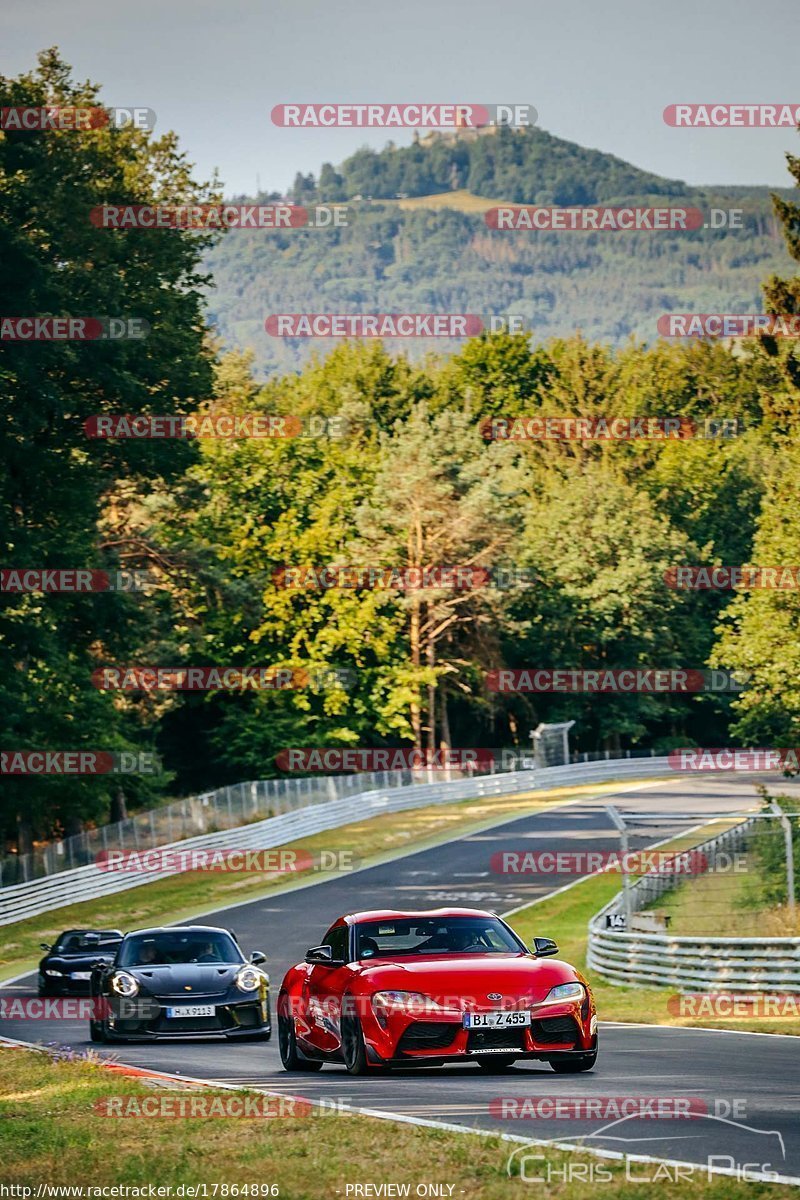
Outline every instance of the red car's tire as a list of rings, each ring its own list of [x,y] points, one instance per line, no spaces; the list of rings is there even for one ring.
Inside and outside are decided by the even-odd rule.
[[[320,1070],[323,1064],[321,1060],[306,1058],[298,1048],[295,1035],[293,1019],[287,1010],[285,997],[279,1001],[277,1021],[278,1025],[278,1033],[279,1051],[283,1067],[288,1071],[301,1071],[310,1072]]]
[[[496,1055],[480,1057],[476,1060],[480,1068],[487,1073],[501,1073],[508,1069],[516,1060],[515,1056]]]
[[[346,996],[343,1002],[340,1026],[342,1054],[346,1070],[353,1075],[366,1075],[370,1067],[361,1024],[356,1011],[356,1006],[352,996]]]
[[[557,1073],[567,1074],[584,1072],[590,1070],[595,1066],[597,1058],[597,1050],[577,1058],[554,1059],[549,1060],[552,1069]]]

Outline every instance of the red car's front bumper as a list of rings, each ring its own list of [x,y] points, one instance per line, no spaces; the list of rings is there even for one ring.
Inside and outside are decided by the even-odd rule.
[[[371,1006],[363,1006],[361,1024],[369,1058],[374,1062],[410,1062],[416,1060],[473,1059],[482,1055],[504,1054],[548,1059],[556,1056],[591,1052],[596,1042],[596,1018],[593,1007],[584,1000],[538,1005],[531,1010],[531,1025],[498,1029],[467,1029],[463,1024],[461,1013],[439,1012],[410,1013],[397,1009],[384,1013],[380,1022]]]

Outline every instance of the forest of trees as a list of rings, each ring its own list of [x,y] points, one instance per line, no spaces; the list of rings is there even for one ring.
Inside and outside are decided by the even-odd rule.
[[[449,136],[425,135],[406,148],[390,145],[381,152],[364,147],[337,167],[325,162],[318,179],[298,172],[292,193],[297,203],[346,201],[359,194],[368,199],[394,198],[399,195],[418,196],[464,188],[479,196],[502,198],[519,203],[567,205],[610,203],[638,196],[687,197],[692,191],[681,181],[669,180],[641,170],[613,156],[560,139],[536,127],[520,128],[501,127],[475,136],[453,140]]]
[[[234,230],[209,250],[204,262],[214,281],[206,296],[210,321],[226,346],[251,350],[257,379],[302,369],[314,353],[331,345],[312,338],[279,338],[265,335],[264,322],[268,314],[290,312],[446,312],[521,316],[536,345],[581,332],[588,340],[625,348],[631,339],[653,345],[657,339],[657,321],[666,312],[760,312],[762,280],[770,274],[791,270],[779,224],[774,218],[769,198],[756,196],[695,198],[706,213],[709,207],[742,209],[742,228],[644,233],[517,231],[511,233],[488,229],[482,215],[449,209],[404,211],[387,203],[349,206],[347,228],[279,231]],[[407,339],[389,347],[420,361],[431,348],[430,341]],[[463,342],[438,340],[436,350],[457,354]]]
[[[580,332],[589,339],[623,347],[631,337],[653,344],[659,316],[669,311],[759,311],[762,279],[791,266],[767,188],[695,188],[647,173],[606,153],[577,146],[535,128],[516,131],[504,128],[469,139],[427,135],[410,146],[360,150],[336,168],[326,162],[318,176],[298,174],[290,196],[299,204],[347,202],[346,227],[264,232],[240,230],[211,249],[205,262],[215,281],[207,296],[209,318],[227,347],[252,348],[256,377],[296,370],[307,363],[316,343],[311,339],[280,339],[264,335],[264,318],[271,313],[337,311],[405,312],[434,310],[522,316],[536,344]],[[704,212],[704,227],[656,233],[503,231],[488,228],[482,212],[463,207],[465,193],[492,203],[690,205]],[[741,210],[741,227],[711,226],[710,210]],[[453,192],[452,207],[425,206],[425,196]],[[405,353],[421,358],[428,346],[405,344]],[[416,208],[403,207],[397,197],[422,198]],[[461,346],[454,342],[437,348],[455,353]]]
[[[0,343],[2,460],[0,516],[3,566],[144,568],[154,580],[144,593],[92,595],[0,596],[1,747],[155,749],[166,769],[155,777],[2,779],[0,830],[8,841],[65,832],[110,816],[121,789],[129,806],[226,782],[279,774],[274,757],[283,747],[337,745],[523,746],[540,720],[575,719],[576,746],[795,745],[800,734],[800,599],[796,591],[682,592],[666,586],[665,571],[679,564],[800,564],[800,360],[791,342],[603,345],[574,334],[535,345],[526,335],[484,334],[451,353],[414,362],[378,344],[345,343],[302,369],[260,382],[247,353],[222,351],[206,327],[207,264],[219,253],[207,235],[177,230],[103,232],[75,216],[103,202],[206,202],[211,188],[196,181],[173,136],[98,129],[89,133],[0,134],[0,251],[5,267],[0,308],[7,313],[110,313],[147,318],[153,334],[133,343]],[[750,680],[742,695],[655,696],[499,695],[486,689],[485,672],[498,667],[709,667],[747,671]],[[82,424],[92,414],[196,412],[340,417],[340,436],[184,441],[87,440]],[[111,664],[272,666],[347,669],[349,674],[298,691],[108,693],[91,686],[92,671]],[[731,438],[628,442],[490,441],[481,434],[485,417],[634,415],[737,420],[739,433]],[[275,576],[285,566],[345,564],[398,567],[467,564],[528,569],[529,581],[467,592],[281,588]],[[0,80],[0,104],[97,102],[51,50],[29,76]],[[800,278],[773,275],[765,288],[766,311],[800,313]],[[776,207],[791,256],[800,262],[800,205],[780,198]],[[596,181],[599,199],[622,177]],[[788,158],[799,183],[800,160]]]

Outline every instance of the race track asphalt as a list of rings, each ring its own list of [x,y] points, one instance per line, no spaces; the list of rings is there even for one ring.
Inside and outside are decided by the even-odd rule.
[[[800,1183],[800,1038],[601,1022],[599,1063],[593,1072],[572,1077],[555,1075],[545,1063],[519,1063],[503,1075],[487,1076],[472,1064],[400,1071],[363,1078],[348,1077],[343,1067],[325,1066],[319,1074],[287,1074],[281,1068],[275,1034],[270,1044],[188,1041],[96,1047],[103,1054],[132,1065],[230,1084],[241,1084],[332,1103],[523,1136],[683,1162],[714,1164],[753,1174],[774,1172]],[[737,812],[758,806],[754,778],[728,778],[722,775],[668,780],[545,810],[392,861],[202,916],[202,922],[232,928],[247,954],[256,948],[267,953],[274,997],[285,970],[320,940],[329,924],[341,913],[379,907],[432,908],[453,905],[490,909],[505,915],[524,905],[574,881],[574,877],[553,875],[501,876],[490,871],[490,856],[502,850],[618,850],[619,838],[602,806],[610,801],[629,813],[660,813],[659,822],[639,826],[631,848],[639,848],[687,829],[694,822],[670,816],[688,812],[700,821],[710,812]],[[492,1100],[634,1097],[686,1097],[703,1100],[708,1114],[693,1120],[501,1118]],[[0,1020],[0,1035],[28,1042],[55,1043],[81,1050],[89,1045],[87,1024],[76,1020]],[[35,995],[34,975],[7,984],[2,995],[23,998]],[[373,1182],[392,1178],[389,1164],[379,1164],[363,1177]],[[777,790],[797,792],[800,784],[761,777]],[[330,847],[336,848],[336,831],[330,832]]]

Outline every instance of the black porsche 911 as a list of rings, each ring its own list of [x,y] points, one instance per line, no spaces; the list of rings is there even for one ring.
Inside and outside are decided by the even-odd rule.
[[[248,962],[231,931],[202,925],[139,930],[125,935],[111,964],[98,964],[91,974],[94,1019],[90,1021],[91,1041],[150,1040],[187,1037],[246,1038],[269,1040],[271,1029],[268,974],[260,967],[266,955],[255,951]]]
[[[92,967],[99,961],[112,962],[124,935],[120,930],[104,930],[71,929],[61,933],[54,944],[41,943],[41,947],[46,953],[39,963],[38,980],[38,996],[47,996],[89,993]]]

